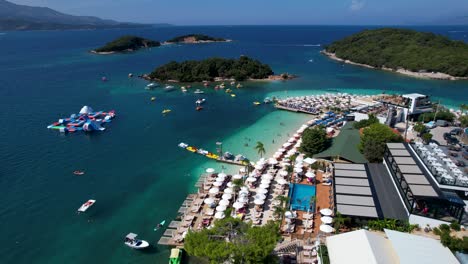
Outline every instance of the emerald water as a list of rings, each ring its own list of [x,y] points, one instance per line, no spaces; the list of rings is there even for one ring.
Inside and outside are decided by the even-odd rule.
[[[256,141],[265,142],[267,153],[272,153],[303,123],[309,119],[307,115],[276,111],[269,105],[253,106],[253,101],[261,101],[267,96],[286,96],[332,92],[375,94],[383,91],[402,93],[417,92],[430,95],[453,108],[468,101],[468,82],[419,80],[399,75],[337,63],[319,55],[322,45],[363,29],[359,27],[315,26],[236,26],[232,27],[177,27],[115,30],[11,32],[0,35],[0,156],[0,222],[3,226],[0,251],[4,263],[164,263],[169,255],[169,248],[155,245],[164,230],[152,230],[161,220],[172,221],[187,194],[195,190],[193,186],[201,172],[208,167],[220,169],[221,165],[178,148],[177,143],[182,142],[214,151],[218,140],[223,142],[223,149],[236,154],[241,153],[252,159],[259,158],[253,148]],[[128,79],[128,73],[139,74],[149,72],[157,66],[172,60],[200,59],[212,56],[237,57],[243,54],[256,58],[271,65],[274,71],[298,74],[300,78],[287,82],[253,82],[244,84],[244,88],[235,91],[235,99],[222,91],[206,90],[204,95],[198,96],[192,93],[149,91],[144,90],[145,82],[137,78]],[[187,33],[200,33],[233,39],[232,43],[165,46],[131,54],[99,56],[86,52],[126,33],[161,40]],[[96,110],[116,110],[117,116],[105,132],[89,134],[80,133],[65,135],[46,129],[47,125],[60,118],[78,112],[83,105],[90,105]],[[134,232],[155,246],[149,251],[135,251],[124,246],[123,239],[128,232]],[[421,27],[417,29],[445,34],[455,39],[467,40],[463,32],[468,27]],[[96,199],[96,204],[85,214],[77,215],[76,210],[82,203],[91,198]],[[194,102],[198,97],[207,98],[204,111],[196,112]],[[86,170],[86,175],[75,176],[72,172],[78,169]],[[161,115],[162,109],[172,109],[171,114]],[[227,171],[236,171],[235,167],[225,165]],[[107,76],[109,82],[100,82],[101,76]],[[152,96],[157,97],[155,102],[149,101]]]

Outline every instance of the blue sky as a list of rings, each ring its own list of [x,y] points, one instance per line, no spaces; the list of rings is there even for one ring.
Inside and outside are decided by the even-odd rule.
[[[358,25],[370,24],[374,25],[397,24],[434,24],[455,17],[468,16],[468,0],[291,0],[287,1],[271,0],[168,0],[164,1],[158,0],[9,0],[13,3],[37,6],[46,6],[67,13],[77,15],[90,15],[122,21],[150,23],[169,23],[179,25],[218,25],[295,24]]]

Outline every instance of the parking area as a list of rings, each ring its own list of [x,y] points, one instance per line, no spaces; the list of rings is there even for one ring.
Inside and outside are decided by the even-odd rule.
[[[432,140],[437,141],[439,144],[440,145],[444,146],[447,145],[447,141],[443,138],[444,133],[449,133],[452,129],[456,128],[452,126],[448,126],[446,127],[437,127],[430,130],[431,134],[433,134],[433,136]]]

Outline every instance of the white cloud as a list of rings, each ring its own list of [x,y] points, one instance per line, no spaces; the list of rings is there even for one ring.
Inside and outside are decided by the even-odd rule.
[[[361,0],[352,0],[350,5],[349,7],[351,11],[358,11],[365,7],[365,1]]]

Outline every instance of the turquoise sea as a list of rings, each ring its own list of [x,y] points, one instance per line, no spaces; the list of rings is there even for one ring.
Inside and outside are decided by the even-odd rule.
[[[153,227],[161,221],[173,219],[186,195],[194,190],[193,186],[201,172],[208,167],[220,169],[220,165],[176,147],[180,141],[214,151],[218,140],[224,142],[224,149],[257,159],[253,146],[257,140],[264,141],[270,154],[294,131],[309,118],[304,115],[277,111],[266,105],[255,107],[251,103],[272,95],[286,96],[316,93],[344,92],[364,94],[387,92],[428,94],[453,108],[468,101],[468,82],[421,80],[394,74],[337,63],[319,54],[323,45],[360,30],[365,27],[333,26],[209,26],[203,27],[172,27],[116,30],[9,32],[0,35],[0,204],[0,222],[2,233],[0,240],[0,263],[166,263],[169,252],[169,248],[156,246],[162,232],[153,232]],[[271,65],[276,73],[287,72],[299,75],[298,79],[287,82],[252,82],[237,90],[235,99],[223,92],[206,89],[202,97],[207,99],[204,111],[196,112],[194,102],[199,96],[192,93],[149,91],[144,90],[146,82],[137,78],[128,79],[128,73],[140,74],[149,72],[157,66],[172,60],[202,59],[210,56],[235,57],[248,55]],[[233,39],[231,43],[165,46],[130,54],[102,56],[90,54],[89,50],[124,34],[132,34],[163,41],[171,37],[190,33],[200,33]],[[90,105],[96,110],[116,110],[117,116],[105,132],[89,134],[80,133],[65,135],[46,129],[47,125],[60,118],[78,112],[83,105]],[[135,232],[155,246],[142,253],[123,246],[123,238],[129,232]],[[416,29],[444,34],[452,38],[467,41],[468,31],[466,27],[416,27]],[[91,197],[98,201],[86,214],[76,215],[77,208]],[[86,170],[86,175],[76,176],[71,173],[78,169]],[[173,109],[169,115],[163,117],[160,112],[165,108]],[[108,82],[101,82],[101,76],[107,76]],[[158,97],[155,102],[149,102],[152,96]],[[228,166],[227,171],[236,170]]]

